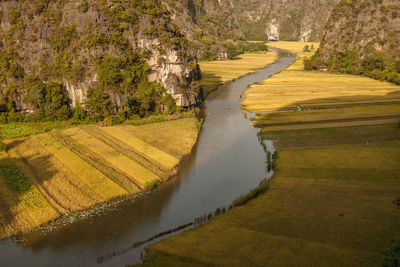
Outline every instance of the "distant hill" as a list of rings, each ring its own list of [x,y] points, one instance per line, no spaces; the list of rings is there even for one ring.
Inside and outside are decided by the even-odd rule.
[[[333,7],[337,0],[245,0],[235,0],[235,11],[239,19],[241,28],[246,38],[252,40],[266,40],[307,41],[321,41],[322,35],[325,24]]]
[[[237,46],[239,50],[243,50],[244,40],[273,41],[283,40],[298,41],[318,41],[322,39],[324,26],[334,5],[338,0],[222,0],[188,0],[182,1],[162,0],[172,15],[172,19],[181,29],[187,38],[191,40],[196,47],[199,59],[224,59],[229,58],[229,47],[233,44]]]
[[[306,64],[309,69],[325,69],[356,74],[365,75],[377,79],[390,81],[400,85],[400,2],[396,0],[341,0],[334,8],[325,29],[325,33],[320,48],[310,62]]]
[[[187,38],[191,40],[196,47],[197,54],[200,59],[210,60],[217,59],[226,59],[231,57],[229,49],[231,45],[241,46],[245,45],[244,37],[237,14],[235,11],[235,0],[229,0],[220,1],[212,0],[187,0],[183,1],[169,0],[162,0],[170,12],[173,20],[180,28]]]

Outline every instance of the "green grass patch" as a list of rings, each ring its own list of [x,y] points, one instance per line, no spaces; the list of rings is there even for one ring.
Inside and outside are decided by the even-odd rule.
[[[27,191],[31,188],[32,184],[29,178],[16,167],[11,161],[4,158],[0,161],[0,172],[4,177],[6,181],[7,184],[9,185],[13,192],[17,193],[22,193]]]
[[[383,265],[385,267],[397,267],[399,266],[400,252],[400,240],[392,240],[388,246],[384,248],[382,252],[385,256],[384,258]]]
[[[146,190],[150,190],[155,188],[162,182],[159,180],[152,180],[154,181],[149,181],[145,183],[144,187]]]

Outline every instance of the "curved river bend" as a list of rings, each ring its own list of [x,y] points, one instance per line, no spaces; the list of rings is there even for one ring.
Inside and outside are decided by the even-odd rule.
[[[2,266],[119,266],[139,261],[142,248],[127,250],[135,241],[144,240],[155,234],[192,221],[196,217],[214,210],[219,207],[227,206],[237,197],[256,187],[261,180],[270,176],[266,170],[266,156],[263,145],[258,137],[258,130],[250,125],[250,121],[243,116],[239,96],[249,85],[262,80],[287,67],[293,62],[295,56],[279,50],[279,60],[270,66],[221,87],[209,96],[207,107],[203,109],[205,121],[196,146],[192,154],[183,164],[179,177],[161,185],[157,190],[138,200],[124,202],[115,210],[99,217],[76,222],[46,234],[39,231],[28,236],[26,244],[21,245],[11,240],[0,242],[0,262]],[[111,254],[115,251],[124,253],[98,263],[97,258]]]

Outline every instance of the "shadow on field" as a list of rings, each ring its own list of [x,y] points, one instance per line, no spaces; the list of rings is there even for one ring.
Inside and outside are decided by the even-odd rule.
[[[202,82],[204,93],[205,98],[212,92],[216,90],[219,86],[223,85],[224,83],[221,78],[221,76],[218,76],[212,73],[206,72],[202,72]]]
[[[324,118],[324,110],[328,112],[334,109],[338,110],[348,108],[379,108],[400,106],[400,90],[379,97],[370,95],[360,95],[336,98],[322,98],[296,102],[280,109],[284,112],[258,113],[256,117],[264,122],[257,123],[257,118],[255,121],[255,127],[261,129],[259,135],[262,140],[273,140],[276,144],[278,149],[287,149],[344,144],[358,144],[376,141],[383,141],[400,140],[400,130],[399,126],[400,116],[400,112],[394,111],[388,113],[387,109],[369,116],[352,116],[351,112],[347,110],[349,117],[344,119],[343,113],[335,113],[341,115],[340,118]],[[320,115],[320,119],[314,119],[310,121],[303,121],[298,117],[308,111],[317,111],[316,118]],[[280,121],[280,118],[296,116],[297,120],[284,121]],[[282,130],[268,131],[272,127],[282,127]],[[335,123],[335,127],[322,126],[330,123]],[[385,123],[383,120],[394,121]],[[300,129],[303,126],[309,129]],[[341,102],[336,105],[335,102]],[[319,126],[312,126],[322,124]]]
[[[27,245],[33,250],[37,251],[48,248],[60,250],[79,244],[94,244],[101,243],[110,238],[110,232],[116,238],[127,235],[135,237],[131,242],[142,240],[150,236],[143,236],[142,232],[145,232],[146,222],[157,222],[162,220],[162,213],[171,201],[175,193],[181,189],[183,180],[191,170],[196,158],[197,150],[197,143],[193,149],[191,154],[184,157],[181,163],[178,174],[174,178],[159,185],[156,190],[133,198],[118,199],[93,208],[102,215],[94,217],[96,219],[89,219],[78,220],[73,223],[58,227],[43,235],[40,230],[35,231],[24,237]],[[117,243],[113,249],[118,250],[122,249],[121,244]]]
[[[26,212],[31,208],[35,209],[42,204],[40,200],[36,198],[34,194],[26,195],[35,183],[33,178],[40,184],[42,184],[53,177],[57,172],[49,168],[51,165],[49,162],[49,156],[42,157],[35,157],[15,159],[10,157],[0,158],[0,171],[1,175],[0,179],[3,179],[5,186],[0,191],[0,213],[4,219],[2,226],[0,223],[0,230],[1,232],[5,228],[11,229],[11,235],[19,235],[27,232],[27,226],[31,225],[30,218],[23,217]],[[15,140],[7,146],[10,149],[14,148],[23,141]],[[35,168],[39,168],[43,170],[39,181],[35,174]],[[19,206],[21,197],[24,201],[24,206]],[[24,165],[25,170],[23,171],[16,166]],[[4,234],[0,232],[0,238]],[[29,160],[29,166],[27,163]]]

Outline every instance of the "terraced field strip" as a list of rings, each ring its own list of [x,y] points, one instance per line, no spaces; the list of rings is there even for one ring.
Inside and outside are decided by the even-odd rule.
[[[9,158],[5,152],[0,152],[0,194],[1,198],[0,208],[4,221],[3,221],[7,236],[26,232],[50,220],[57,218],[59,214],[49,203],[41,193],[34,181],[31,177],[24,176],[27,180],[27,186],[22,190],[17,190],[21,185],[21,180],[15,181],[20,174],[13,160]],[[13,190],[10,185],[6,183],[6,176],[9,175],[9,179],[14,180],[16,188]]]
[[[397,124],[386,124],[357,127],[322,128],[291,131],[286,131],[264,132],[261,136],[263,140],[273,140],[276,148],[279,150],[304,148],[313,147],[320,147],[349,144],[368,144],[372,142],[387,141],[400,140],[400,130],[399,132]]]
[[[299,106],[306,108],[349,106],[373,105],[378,103],[394,104],[400,102],[400,88],[392,84],[363,77],[349,75],[326,73],[307,71],[290,71],[286,70],[258,84],[253,85],[245,92],[245,99],[241,105],[250,112],[263,112],[295,109]]]
[[[334,122],[329,122],[321,123],[313,122],[302,124],[289,125],[283,126],[270,126],[264,127],[261,131],[262,134],[269,132],[278,131],[302,130],[307,129],[329,128],[344,127],[362,126],[375,125],[395,123],[399,121],[399,117],[394,118],[382,119],[359,120],[355,120]]]
[[[251,112],[263,112],[285,110],[294,110],[299,106],[303,109],[333,107],[344,107],[385,104],[398,104],[400,97],[400,89],[394,85],[385,91],[376,90],[370,87],[362,91],[360,90],[348,91],[345,84],[339,89],[335,87],[330,88],[329,85],[334,83],[337,84],[341,82],[325,81],[326,86],[324,89],[316,88],[314,91],[311,83],[297,83],[298,88],[293,88],[284,86],[287,80],[282,80],[282,84],[278,86],[265,85],[267,86],[257,85],[251,86],[249,90],[245,92],[245,99],[242,103],[242,106]],[[290,82],[296,82],[296,77],[288,78],[294,80]]]
[[[116,151],[111,147],[105,144],[91,135],[79,128],[75,128],[64,132],[69,135],[79,143],[86,146],[93,152],[101,156],[110,164],[116,169],[118,169],[126,175],[141,188],[145,188],[146,183],[161,179],[153,173],[143,167],[130,159],[124,155]],[[116,130],[113,126],[113,131],[117,131]]]
[[[387,105],[383,106],[378,106],[360,107],[328,109],[312,110],[308,110],[300,112],[280,112],[264,114],[259,114],[254,118],[255,122],[255,126],[260,127],[266,125],[274,125],[274,126],[293,123],[302,123],[335,120],[339,120],[341,119],[346,120],[363,118],[374,117],[379,117],[384,115],[389,116],[400,116],[400,105]]]
[[[203,78],[202,82],[205,90],[206,95],[211,91],[221,85],[225,83],[236,79],[253,72],[258,69],[265,67],[270,64],[277,60],[277,52],[269,52],[265,53],[259,52],[261,53],[247,53],[239,56],[239,59],[235,60],[213,61],[204,61],[199,63],[200,67],[202,71]]]
[[[101,198],[101,201],[106,201],[116,197],[128,194],[128,192],[115,183],[98,170],[94,168],[88,163],[81,158],[76,154],[66,147],[52,138],[48,134],[44,134],[39,137],[43,138],[40,142],[48,152],[52,154],[78,177],[85,182],[87,186]]]
[[[111,147],[116,151],[126,156],[140,165],[151,171],[159,177],[167,176],[167,171],[170,171],[164,167],[156,162],[149,159],[144,156],[133,148],[132,148],[125,143],[120,140],[115,138],[98,127],[94,126],[84,126],[86,127],[81,127],[81,129]]]
[[[86,146],[79,143],[68,135],[60,132],[56,132],[50,134],[53,138],[69,149],[94,168],[98,170],[115,183],[128,192],[132,194],[139,192],[140,188],[138,184],[130,177],[117,168],[107,162],[106,159],[90,150]]]
[[[116,126],[114,127],[107,127],[101,128],[101,130],[112,136],[120,141],[125,143],[133,149],[142,156],[147,158],[153,162],[155,162],[159,165],[168,170],[174,169],[179,163],[179,159],[176,158],[164,152],[136,137],[130,134],[125,128],[133,127],[135,126]]]
[[[41,191],[53,206],[61,213],[66,213],[81,210],[96,203],[101,199],[82,181],[76,176],[57,159],[42,147],[42,146],[36,139],[41,137],[30,137],[32,138],[22,139],[18,143],[10,145],[9,154],[14,158],[19,169],[24,173],[35,178],[37,182],[37,186],[41,188]]]

